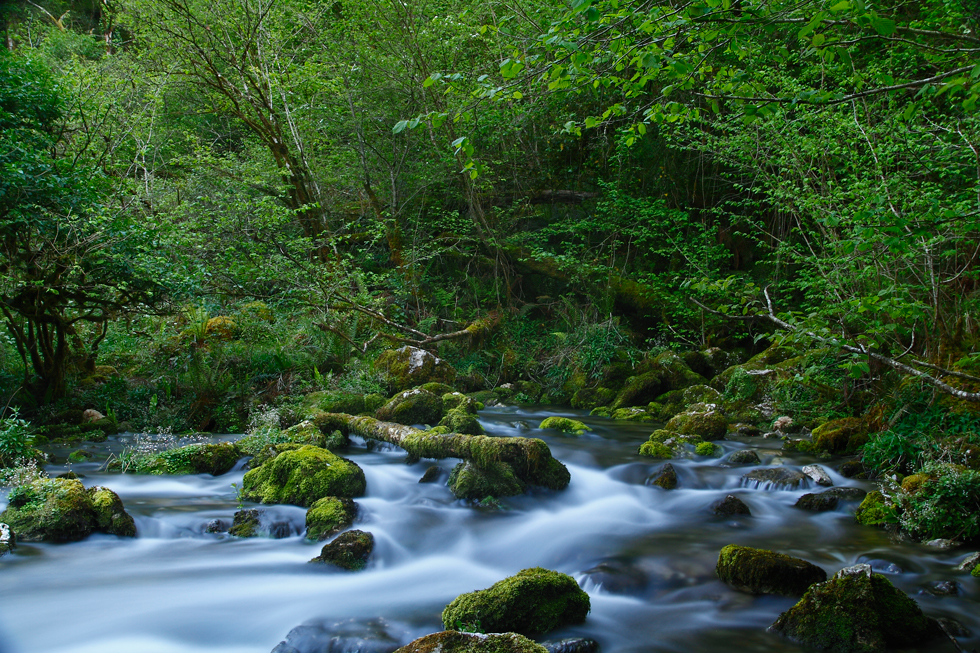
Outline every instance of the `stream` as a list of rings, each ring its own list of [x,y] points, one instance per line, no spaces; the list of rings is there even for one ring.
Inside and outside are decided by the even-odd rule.
[[[742,486],[741,476],[754,467],[725,465],[725,457],[674,459],[679,488],[668,492],[644,483],[664,462],[639,457],[635,451],[655,426],[584,416],[578,411],[504,407],[481,411],[480,419],[489,435],[542,437],[571,472],[571,485],[563,492],[542,491],[501,500],[502,510],[469,507],[452,496],[444,481],[456,460],[437,461],[446,472],[441,483],[417,483],[433,460],[408,464],[403,450],[358,440],[345,455],[363,468],[368,484],[355,527],[375,534],[375,549],[367,570],[351,573],[307,563],[323,546],[303,539],[305,508],[268,505],[263,518],[280,523],[286,537],[242,539],[205,532],[212,519],[230,522],[239,505],[232,483],[242,484],[241,464],[225,476],[139,476],[100,473],[98,462],[71,465],[86,486],[105,485],[116,491],[136,521],[139,537],[129,540],[100,534],[72,544],[21,543],[14,554],[0,558],[0,653],[318,652],[380,653],[442,628],[440,612],[456,595],[488,586],[525,568],[539,566],[571,574],[591,596],[592,610],[585,624],[551,633],[544,638],[592,637],[605,653],[652,651],[799,651],[803,649],[764,630],[795,600],[776,596],[753,597],[729,589],[716,578],[714,568],[720,548],[734,542],[806,558],[832,574],[846,566],[869,561],[932,616],[951,617],[972,634],[958,638],[964,649],[980,648],[980,581],[954,568],[973,549],[939,550],[919,544],[893,541],[885,531],[857,525],[853,519],[854,501],[822,514],[793,508],[797,497],[823,488],[784,490]],[[737,449],[755,448],[764,463],[798,467],[817,460],[801,454],[782,455],[779,441],[748,437],[720,442],[726,456]],[[579,438],[536,429],[542,419],[555,414],[579,418],[595,430]],[[713,516],[709,505],[731,493],[751,507],[752,517],[724,518]],[[122,450],[130,436],[122,433],[101,444],[83,443],[98,459]],[[872,483],[841,478],[833,461],[825,465],[835,485],[872,489]],[[939,581],[957,581],[958,595],[940,597],[930,592]],[[938,640],[921,651],[956,651],[950,642]],[[51,465],[52,476],[67,467]]]

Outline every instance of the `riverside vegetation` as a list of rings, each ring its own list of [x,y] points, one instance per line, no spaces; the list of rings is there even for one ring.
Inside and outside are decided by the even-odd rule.
[[[425,474],[475,512],[505,513],[508,503],[574,491],[575,475],[553,452],[556,443],[597,439],[596,419],[644,431],[630,446],[658,492],[683,491],[690,465],[757,468],[739,475],[742,486],[783,491],[829,487],[793,499],[814,519],[838,511],[875,534],[945,552],[980,546],[980,359],[977,355],[980,245],[979,14],[967,1],[899,4],[694,1],[677,4],[608,0],[506,3],[453,0],[359,3],[276,0],[126,0],[118,2],[5,2],[0,67],[0,476],[7,504],[0,516],[0,556],[12,561],[32,542],[75,542],[95,533],[139,538],[138,525],[114,490],[85,482],[70,466],[99,464],[103,474],[220,477],[242,470],[233,522],[208,524],[209,533],[241,539],[298,535],[323,544],[315,565],[363,572],[389,543],[362,529],[359,501],[373,490],[351,447],[397,448],[409,462],[454,460]],[[738,591],[800,598],[768,631],[819,649],[875,651],[954,636],[873,568],[848,566],[836,574],[780,552],[732,544],[718,550],[717,577]],[[451,602],[442,613],[445,631],[418,639],[398,650],[539,651],[535,636],[583,623],[591,605],[573,577],[535,567]],[[487,432],[486,409],[561,410],[508,437]],[[751,508],[732,494],[710,509],[725,519],[750,519]],[[284,505],[307,509],[301,534],[267,510]],[[980,560],[972,559],[956,582],[976,584]]]

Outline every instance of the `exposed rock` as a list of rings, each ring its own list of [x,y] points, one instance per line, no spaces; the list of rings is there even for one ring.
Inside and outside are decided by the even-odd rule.
[[[954,596],[959,594],[959,587],[957,583],[953,581],[934,581],[925,591],[935,596]]]
[[[526,490],[526,484],[516,476],[512,467],[506,463],[500,462],[490,462],[481,468],[468,461],[457,464],[450,474],[448,482],[450,489],[457,498],[478,501],[490,497],[496,498],[523,494]]]
[[[812,464],[814,465],[807,465],[802,468],[802,473],[809,477],[818,485],[828,487],[833,485],[832,480],[827,472],[819,465]]]
[[[209,474],[216,476],[226,473],[231,470],[243,454],[235,443],[220,443],[218,444],[193,444],[160,452],[152,456],[145,462],[128,469],[137,473],[167,475],[200,474]]]
[[[891,574],[901,574],[905,572],[900,566],[890,561],[882,559],[869,559],[864,556],[858,558],[857,564],[868,564],[872,569],[875,572]]]
[[[882,575],[873,573],[871,567],[865,564],[843,569],[829,581],[820,583],[810,588],[799,602],[779,617],[769,630],[786,636],[808,647],[831,650],[842,653],[875,653],[891,648],[906,648],[922,644],[941,633],[937,623],[923,614],[916,602],[897,589]]]
[[[761,460],[755,450],[749,449],[744,449],[733,452],[728,458],[727,461],[734,464],[743,465],[757,465],[761,463]]]
[[[455,381],[457,374],[449,363],[424,350],[409,346],[404,346],[398,349],[385,351],[375,360],[375,367],[386,372],[392,385],[398,390],[406,389],[431,382],[437,382],[451,385]]]
[[[366,482],[363,472],[357,465],[326,450],[311,446],[303,446],[297,449],[284,452],[257,468],[246,472],[243,482],[243,497],[247,500],[270,504],[284,503],[308,507],[319,499],[329,496],[351,498],[364,494]]]
[[[256,509],[244,509],[236,512],[233,519],[233,523],[231,527],[228,531],[233,536],[245,538],[255,537],[259,534],[260,522],[259,517],[261,512]]]
[[[655,474],[650,476],[647,480],[646,485],[654,485],[666,490],[671,490],[677,487],[678,481],[676,471],[671,463],[667,463]]]
[[[745,503],[737,497],[733,495],[727,495],[724,499],[720,499],[712,504],[711,509],[713,513],[720,516],[729,517],[739,515],[751,516],[751,511]]]
[[[553,416],[545,419],[540,423],[539,428],[557,430],[567,434],[578,435],[582,435],[593,430],[585,424],[579,421],[563,417]]]
[[[205,527],[205,532],[211,534],[218,534],[227,532],[229,528],[227,521],[219,519],[214,519],[209,521]]]
[[[719,578],[735,589],[752,594],[777,594],[789,596],[801,596],[811,584],[825,581],[827,577],[825,570],[804,560],[771,551],[735,545],[728,545],[721,550],[716,568]]]
[[[799,471],[784,467],[777,467],[754,470],[742,476],[742,482],[755,483],[761,486],[796,488],[806,481],[807,477]]]
[[[751,424],[741,423],[734,424],[734,430],[739,436],[754,437],[760,435],[761,431],[758,427]]]
[[[8,524],[0,523],[0,558],[12,551],[16,548],[16,536]]]
[[[406,425],[423,424],[437,424],[442,419],[444,411],[444,405],[441,398],[435,394],[420,388],[414,388],[397,394],[375,413],[378,420]]]
[[[690,411],[676,415],[667,422],[664,429],[687,435],[697,435],[706,440],[723,440],[727,432],[727,420],[719,410],[710,409],[702,411]]]
[[[798,499],[794,506],[801,509],[816,512],[822,512],[836,509],[839,504],[840,500],[837,496],[829,495],[825,493],[817,494],[805,494]]]
[[[94,409],[85,409],[82,414],[82,423],[87,424],[100,421],[106,419],[105,415]]]
[[[858,460],[851,460],[843,463],[839,466],[838,471],[840,474],[846,478],[866,478],[867,472],[863,462]]]
[[[461,595],[448,605],[442,613],[443,624],[448,628],[463,624],[479,623],[482,629],[492,632],[515,632],[531,636],[539,635],[563,626],[583,623],[590,609],[590,599],[571,576],[540,568],[524,569],[516,575],[500,581],[489,588]]]
[[[812,441],[817,448],[833,453],[851,452],[856,451],[867,442],[868,427],[865,421],[858,418],[843,418],[829,421],[813,430]]]
[[[835,487],[820,493],[823,495],[832,496],[836,497],[842,501],[861,501],[867,496],[867,491],[856,487]]]
[[[894,508],[888,503],[880,491],[873,491],[867,494],[855,513],[855,517],[858,522],[864,525],[875,526],[881,526],[890,523],[895,523],[897,519]]]
[[[374,538],[371,533],[358,530],[352,530],[343,533],[322,548],[319,556],[309,562],[327,563],[332,564],[346,570],[353,571],[364,569],[374,546]]]
[[[600,649],[598,642],[589,638],[570,638],[562,640],[543,642],[540,644],[550,653],[598,653]]]
[[[485,634],[447,630],[420,638],[399,649],[393,653],[547,653],[547,649],[522,635],[513,632]]]
[[[275,539],[282,539],[288,537],[292,534],[292,525],[287,521],[277,521],[271,523],[268,530],[270,538]]]
[[[980,563],[980,552],[969,555],[956,567],[956,570],[961,571],[968,571]]]
[[[428,467],[418,482],[421,483],[434,483],[439,481],[444,476],[444,470],[436,464]]]
[[[774,421],[772,427],[776,431],[785,434],[791,434],[798,433],[802,427],[794,421],[790,416],[781,416]]]
[[[98,486],[86,490],[80,481],[73,479],[42,479],[15,488],[9,493],[7,509],[0,514],[0,522],[5,523],[24,541],[75,541],[83,539],[93,532],[103,532],[125,537],[133,537],[136,533],[135,522],[125,511],[119,497],[111,490]]]
[[[955,540],[942,538],[938,538],[925,542],[925,545],[942,550],[955,548],[959,546],[959,542]]]
[[[283,641],[278,644],[272,653],[391,653],[408,638],[408,631],[382,619],[373,619],[365,621],[350,619],[342,621],[325,621],[309,622],[292,629]]]
[[[665,444],[660,442],[646,441],[638,448],[638,453],[644,456],[661,459],[669,459],[673,458],[673,452],[671,448]]]
[[[306,538],[312,540],[323,541],[351,525],[354,521],[358,512],[357,504],[350,498],[326,497],[315,501],[306,514]]]

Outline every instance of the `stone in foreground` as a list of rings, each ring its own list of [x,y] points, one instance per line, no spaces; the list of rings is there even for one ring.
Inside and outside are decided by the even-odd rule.
[[[548,649],[517,633],[502,633],[482,634],[447,630],[420,638],[398,649],[393,653],[548,653]]]
[[[124,509],[122,502],[114,492],[105,487],[97,486],[86,490],[80,481],[74,479],[41,479],[14,489],[10,492],[8,508],[0,515],[0,522],[7,523],[22,541],[49,541],[62,542],[82,540],[94,531],[127,537],[133,537],[137,534],[134,520]]]
[[[717,574],[721,580],[735,589],[752,594],[776,594],[788,596],[801,596],[812,584],[825,581],[827,577],[825,570],[804,560],[771,551],[736,545],[728,545],[721,550],[716,567]]]
[[[565,574],[541,568],[532,568],[521,571],[516,575],[498,582],[489,588],[461,595],[448,605],[442,613],[443,625],[448,628],[455,628],[462,624],[479,624],[481,629],[492,632],[514,632],[529,636],[536,636],[563,626],[583,623],[590,609],[590,599],[573,578]]]
[[[363,471],[354,463],[346,459],[339,457],[327,450],[312,446],[303,446],[297,449],[284,451],[267,462],[245,474],[243,482],[243,499],[269,504],[290,504],[309,507],[319,499],[330,496],[350,498],[360,496],[364,493],[366,483]]]
[[[770,632],[781,634],[809,647],[834,651],[838,653],[878,653],[890,648],[906,648],[919,645],[940,634],[941,630],[936,622],[924,615],[915,601],[896,588],[882,575],[873,573],[870,565],[860,564],[840,570],[830,581],[817,584],[810,588],[797,604],[782,614],[770,628]]]
[[[374,546],[374,538],[372,534],[358,530],[352,530],[343,533],[322,548],[321,553],[318,557],[314,558],[309,562],[328,563],[349,571],[355,571],[363,569],[366,565]]]

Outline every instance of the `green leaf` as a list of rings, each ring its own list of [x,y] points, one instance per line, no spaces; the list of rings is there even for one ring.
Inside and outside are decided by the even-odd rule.
[[[874,16],[871,20],[871,27],[880,35],[885,36],[889,36],[895,33],[896,29],[896,22],[893,20]]]

